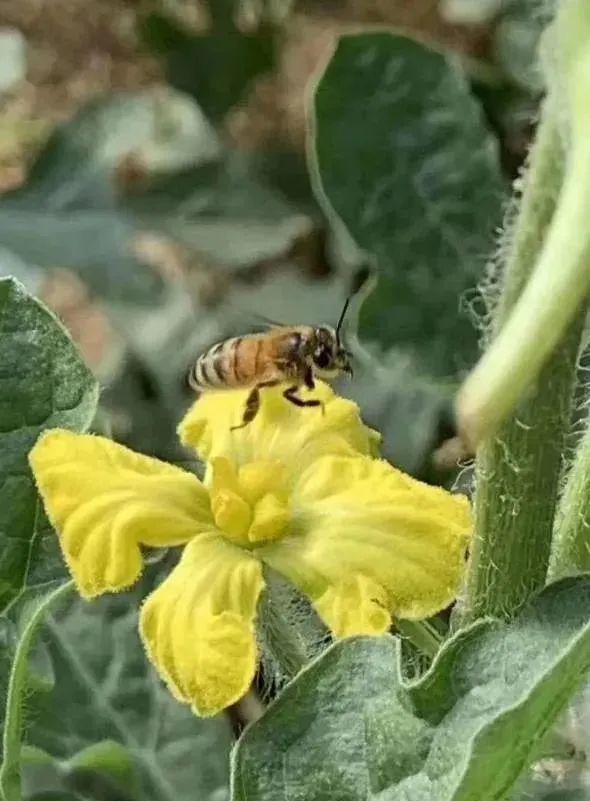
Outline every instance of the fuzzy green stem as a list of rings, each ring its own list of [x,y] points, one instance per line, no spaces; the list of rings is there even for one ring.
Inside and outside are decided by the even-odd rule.
[[[561,54],[564,83],[569,100],[572,141],[588,155],[590,148],[588,133],[590,122],[590,7],[587,0],[566,0],[559,6],[556,25],[556,52]],[[590,511],[590,425],[587,425],[586,431],[579,445],[558,510],[549,573],[550,579],[590,569],[590,542],[588,518]],[[578,181],[587,187],[589,175],[579,174]],[[586,230],[589,209],[587,205],[580,208],[580,214],[586,213]]]
[[[404,637],[411,641],[416,648],[431,659],[435,657],[442,643],[442,637],[434,627],[426,621],[412,621],[400,619],[396,621],[395,626],[399,633]]]
[[[34,639],[45,616],[52,606],[72,589],[73,583],[68,581],[44,596],[29,601],[31,605],[25,612],[26,619],[14,655],[8,678],[4,716],[4,727],[2,735],[2,764],[0,768],[0,797],[6,801],[22,801],[20,767],[25,692],[27,692],[27,662]]]
[[[590,571],[590,424],[587,424],[586,430],[577,450],[558,509],[549,570],[549,579],[554,580],[581,572]]]
[[[497,431],[500,424],[514,408],[530,384],[539,377],[539,372],[564,336],[566,330],[576,315],[590,288],[590,227],[587,222],[590,211],[590,146],[579,147],[569,160],[558,204],[536,267],[508,319],[491,345],[462,387],[457,399],[457,414],[461,435],[474,448],[486,437]]]
[[[466,584],[463,621],[486,615],[507,616],[514,612],[545,584],[565,438],[569,426],[572,394],[582,328],[581,315],[577,315],[544,365],[534,386],[513,416],[501,423],[494,436],[486,439],[478,452],[476,469],[475,530]],[[499,332],[497,342],[508,328],[505,323],[513,308],[526,293],[525,287],[543,245],[558,200],[564,167],[562,144],[550,109],[546,107],[532,152],[522,200],[505,269],[503,282],[492,331]],[[554,242],[563,240],[561,212],[560,219],[549,250],[553,259],[553,272],[560,273],[563,259],[556,257]],[[536,326],[535,315],[526,310],[525,322],[529,336]],[[492,361],[493,379],[505,386],[495,355]],[[546,333],[542,331],[533,334],[533,344],[538,348]],[[572,211],[569,189],[566,195],[568,210]],[[550,277],[550,285],[555,287],[561,282]],[[547,273],[549,265],[544,256],[543,272]],[[567,294],[575,288],[568,281]],[[508,363],[508,372],[512,375],[513,363]],[[531,302],[539,303],[542,293]]]
[[[327,631],[304,599],[278,574],[265,565],[264,572],[266,587],[262,597],[259,612],[259,635],[262,647],[263,663],[277,684],[281,684],[292,679],[319,651],[322,640],[326,637]]]
[[[507,319],[503,319],[494,341],[463,385],[456,398],[456,411],[459,434],[469,449],[475,450],[484,439],[494,434],[535,380],[580,310],[590,288],[590,228],[587,223],[590,210],[590,144],[588,137],[590,122],[590,5],[587,0],[564,0],[557,5],[555,19],[543,37],[546,73],[551,104],[558,110],[568,144],[568,154],[558,201],[533,271],[527,270],[527,281]],[[553,111],[547,104],[545,120]]]

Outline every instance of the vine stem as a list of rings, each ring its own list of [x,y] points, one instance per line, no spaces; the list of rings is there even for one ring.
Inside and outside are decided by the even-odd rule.
[[[573,153],[568,162],[558,203],[535,269],[502,328],[459,392],[456,404],[460,434],[474,450],[482,440],[494,432],[523,395],[525,389],[539,376],[539,372],[564,336],[565,331],[576,315],[590,288],[590,237],[588,229],[588,215],[590,208],[590,147],[583,146]],[[507,268],[521,267],[520,263]],[[536,166],[533,160],[531,170]]]
[[[0,768],[0,797],[5,801],[21,801],[21,789],[20,766],[23,705],[27,679],[27,659],[37,631],[47,613],[57,601],[72,590],[74,582],[68,581],[50,592],[46,595],[31,601],[32,605],[16,648],[9,674],[2,741],[2,764]]]
[[[504,303],[496,322],[493,341],[459,391],[455,403],[458,431],[465,445],[473,452],[485,438],[492,436],[538,378],[541,370],[564,337],[587,298],[590,287],[590,228],[587,223],[590,210],[590,143],[588,136],[590,121],[590,5],[587,0],[563,0],[557,6],[554,20],[542,37],[541,53],[549,91],[542,118],[537,157],[532,159],[529,172],[528,201],[525,193],[519,219],[520,232],[529,227],[542,235],[537,244],[534,260],[521,259],[517,240],[507,267],[508,282],[512,273],[524,275],[517,296]],[[544,166],[543,153],[552,150],[561,154],[560,181],[550,186],[553,203],[552,215],[543,227],[535,226],[534,209],[536,196],[544,190],[536,176]],[[550,133],[544,138],[544,122],[553,127],[552,146]],[[560,134],[567,147],[567,158],[561,153]],[[563,129],[557,132],[558,120]]]
[[[400,634],[408,639],[419,650],[425,655],[431,659],[435,657],[442,643],[443,639],[435,627],[431,625],[426,621],[412,621],[399,619],[395,621],[395,627]]]
[[[261,642],[263,658],[263,664],[279,687],[296,676],[299,671],[321,650],[321,643],[327,638],[327,632],[312,609],[308,608],[306,602],[290,584],[272,569],[265,565],[264,572],[266,587],[262,594],[258,616],[259,622],[259,635]]]
[[[558,509],[548,576],[551,580],[570,574],[590,569],[590,527],[589,523],[590,507],[590,422],[587,421],[585,433],[578,445]],[[564,83],[568,94],[571,113],[571,141],[589,154],[588,129],[590,122],[590,7],[586,0],[565,0],[558,13],[558,21],[561,17],[561,26],[556,26],[557,52],[561,52],[566,79]],[[579,183],[587,187],[589,174],[579,174],[577,178]],[[588,230],[587,218],[590,207],[587,203],[580,211],[587,213],[584,231]]]
[[[586,571],[590,571],[590,423],[587,423],[583,437],[578,446],[576,453],[558,509],[548,575],[550,580],[556,580],[564,576]]]
[[[565,217],[564,207],[556,209],[558,198],[577,221],[581,214],[573,207],[572,170],[565,179],[571,185],[560,192],[565,171],[563,146],[551,104],[547,102],[539,125],[503,275],[503,281],[493,321],[491,349],[473,373],[461,397],[461,404],[475,398],[478,414],[489,414],[496,427],[494,435],[486,437],[478,451],[476,466],[475,529],[461,613],[464,622],[486,615],[509,616],[545,584],[566,434],[569,428],[572,396],[582,329],[582,314],[574,315],[573,321],[561,310],[558,324],[544,310],[547,289],[528,282],[536,263],[550,288],[571,300],[580,293],[580,280],[563,282],[561,274],[569,217]],[[521,358],[533,360],[535,368],[546,360],[529,394],[509,418],[499,422],[523,388],[523,379],[517,375]],[[516,328],[511,323],[516,307],[520,308],[518,319],[532,341],[522,348],[512,340]],[[541,342],[547,334],[554,350],[547,358],[550,348]],[[476,439],[488,431],[478,425]],[[556,324],[559,334],[544,331]],[[576,258],[581,258],[586,249],[576,249]],[[494,394],[488,392],[491,382],[495,388]],[[500,412],[493,405],[498,400]]]

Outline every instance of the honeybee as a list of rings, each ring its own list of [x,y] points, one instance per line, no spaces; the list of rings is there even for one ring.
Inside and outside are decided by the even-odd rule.
[[[316,326],[302,325],[298,326],[274,325],[268,332],[231,338],[216,344],[198,358],[190,372],[188,380],[190,387],[200,392],[226,389],[251,388],[245,406],[241,424],[233,427],[232,431],[244,427],[255,419],[260,407],[260,390],[286,382],[290,383],[283,393],[286,400],[299,407],[315,407],[323,405],[316,399],[305,400],[298,396],[298,391],[302,385],[311,390],[315,387],[314,378],[330,380],[345,372],[352,376],[351,355],[343,346],[340,337],[340,331],[350,301],[349,297],[344,305],[336,328],[326,325]]]

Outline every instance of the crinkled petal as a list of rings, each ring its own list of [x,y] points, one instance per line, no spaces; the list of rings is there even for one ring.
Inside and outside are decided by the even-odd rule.
[[[57,533],[64,556],[81,595],[91,597],[110,591],[118,591],[134,583],[143,569],[140,545],[159,547],[183,544],[213,525],[207,491],[196,477],[176,467],[136,453],[105,438],[55,429],[42,435],[30,453],[29,460],[49,518]]]
[[[324,457],[309,467],[294,490],[292,504],[296,511],[290,536],[259,549],[257,554],[311,597],[326,623],[340,636],[356,633],[375,633],[383,624],[382,608],[399,618],[421,619],[440,611],[454,599],[460,586],[471,527],[471,514],[467,499],[411,479],[385,462],[362,457]]]
[[[257,663],[257,653],[254,625],[258,597],[264,586],[260,562],[246,552],[230,544],[217,534],[208,533],[190,542],[186,547],[179,563],[161,585],[146,600],[141,610],[140,631],[149,657],[176,698],[191,705],[197,713],[203,716],[213,715],[240,699],[248,689],[254,677]]]
[[[388,599],[386,590],[370,578],[361,574],[353,574],[332,585],[318,597],[315,603],[317,611],[336,637],[343,637],[366,634],[377,635],[386,633],[391,625],[391,616],[388,610]]]
[[[249,390],[205,392],[191,408],[179,426],[179,433],[182,443],[194,448],[203,460],[210,461],[218,456],[225,456],[239,466],[253,462],[277,460],[287,464],[290,474],[297,474],[310,462],[325,454],[374,454],[380,436],[362,423],[357,405],[351,401],[338,397],[327,384],[318,381],[314,390],[301,389],[301,397],[321,399],[324,407],[299,408],[283,397],[284,386],[262,389],[260,410],[252,423],[238,430],[230,430],[241,421]]]

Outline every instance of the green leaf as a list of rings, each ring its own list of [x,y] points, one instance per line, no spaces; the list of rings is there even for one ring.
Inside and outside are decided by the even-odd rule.
[[[452,419],[450,408],[452,394],[451,388],[444,383],[419,374],[417,367],[411,360],[400,360],[398,351],[382,354],[379,360],[367,358],[363,352],[354,349],[354,378],[351,383],[343,381],[339,390],[359,404],[364,421],[382,434],[382,454],[399,468],[426,480],[430,467],[429,458],[442,441],[439,432],[447,419]]]
[[[275,259],[287,251],[296,239],[308,233],[311,227],[311,220],[284,197],[282,193],[271,186],[257,172],[258,165],[240,154],[229,152],[223,160],[157,177],[151,181],[145,192],[128,197],[125,202],[125,210],[132,215],[143,230],[157,230],[184,244],[197,254],[201,254],[230,269],[244,269],[266,259]]]
[[[21,751],[21,765],[23,773],[22,794],[23,801],[42,801],[42,799],[74,799],[78,801],[101,800],[109,797],[118,801],[134,801],[141,798],[137,774],[130,754],[124,747],[113,741],[106,740],[97,743],[74,756],[72,760],[59,761],[41,749],[25,745]]]
[[[0,768],[0,794],[5,801],[21,801],[21,788],[20,763],[25,694],[30,691],[28,663],[29,653],[38,629],[49,609],[71,589],[71,583],[64,583],[44,595],[34,594],[25,602],[21,602],[21,612],[19,616],[19,629],[21,633],[16,646],[10,670],[6,695],[6,706],[3,717],[2,748],[2,764]]]
[[[471,94],[466,77],[451,59],[407,37],[384,32],[342,36],[315,92],[310,151],[318,197],[329,216],[341,219],[357,245],[374,259],[380,271],[379,286],[366,301],[361,314],[360,337],[414,355],[423,372],[446,377],[471,364],[477,352],[477,334],[468,313],[460,308],[463,296],[481,279],[485,262],[492,249],[494,229],[500,221],[503,186],[496,143],[486,127],[481,110]]]
[[[203,801],[224,801],[227,797],[229,751],[232,738],[228,718],[199,719],[175,699],[160,681],[148,662],[137,631],[137,610],[145,589],[145,582],[138,590],[87,603],[75,598],[46,623],[44,639],[54,665],[55,685],[51,693],[35,698],[34,712],[27,733],[27,744],[50,754],[61,766],[61,771],[66,777],[65,789],[80,789],[91,777],[121,785],[124,775],[134,774],[138,783],[136,795],[129,780],[122,782],[129,796],[146,801],[175,801],[189,797]],[[25,771],[25,782],[32,793],[42,791]]]
[[[260,720],[244,733],[233,756],[233,801],[273,801],[277,798],[304,798],[309,801],[364,801],[369,798],[396,801],[493,801],[503,798],[536,755],[539,743],[582,682],[590,666],[590,577],[564,580],[549,587],[511,623],[484,621],[458,633],[443,646],[430,671],[416,683],[407,684],[400,678],[399,643],[393,637],[359,638],[338,642],[294,680]]]
[[[61,766],[64,787],[76,791],[82,796],[93,795],[101,796],[104,792],[122,799],[141,799],[139,779],[132,755],[126,747],[112,740],[103,740],[89,746],[81,751]]]
[[[82,431],[91,423],[97,404],[98,386],[63,327],[52,314],[14,279],[0,279],[0,610],[27,588],[35,587],[65,575],[56,540],[44,514],[27,461],[27,454],[43,430],[54,426]]]
[[[23,774],[22,789],[22,798],[26,801],[39,801],[52,798],[74,798],[78,801],[87,801],[91,799],[115,798],[119,801],[130,801],[141,798],[137,772],[131,756],[125,748],[115,741],[105,740],[100,741],[77,754],[70,760],[57,760],[41,749],[32,746],[24,745],[21,750],[21,766]]]
[[[240,32],[233,20],[233,14],[236,4],[233,0],[215,0],[210,5],[211,29],[202,35],[191,35],[168,16],[155,12],[150,13],[142,20],[140,30],[145,43],[166,59],[169,84],[195,97],[207,115],[217,121],[242,98],[247,87],[256,76],[271,71],[274,63],[274,40],[272,27],[261,24],[257,31],[250,33]]]
[[[129,753],[120,743],[110,740],[103,740],[84,748],[69,760],[69,769],[75,771],[85,770],[102,772],[122,782],[133,783],[134,779],[134,771]]]
[[[152,315],[157,304],[167,304],[166,289],[155,267],[179,269],[170,241],[183,244],[184,267],[199,275],[204,268],[238,268],[283,255],[311,226],[311,220],[263,175],[259,162],[243,154],[223,150],[217,136],[196,104],[189,98],[170,90],[151,91],[119,95],[87,105],[74,119],[58,128],[40,153],[24,188],[0,198],[0,244],[29,264],[37,266],[36,275],[56,266],[74,269],[95,294],[111,302],[136,306]],[[0,251],[0,273],[10,272],[10,253]],[[124,184],[125,164],[137,172],[136,183]]]
[[[216,136],[195,104],[171,90],[154,90],[129,94],[116,94],[90,104],[71,121],[57,128],[33,164],[27,184],[15,192],[4,195],[0,201],[0,242],[27,262],[45,268],[58,266],[76,270],[94,292],[108,298],[139,303],[153,302],[161,295],[163,283],[155,271],[134,256],[135,237],[142,226],[122,205],[116,170],[129,158],[139,171],[140,181],[148,171],[166,172],[213,158],[220,153]]]

